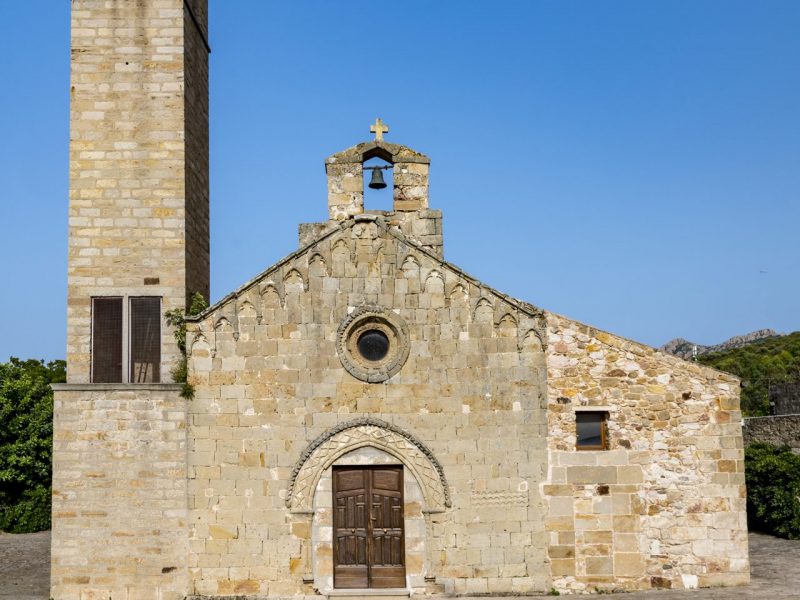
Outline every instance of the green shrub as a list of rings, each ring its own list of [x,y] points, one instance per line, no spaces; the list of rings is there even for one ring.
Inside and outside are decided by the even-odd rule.
[[[168,324],[174,328],[174,337],[182,356],[170,371],[174,382],[183,384],[181,395],[185,398],[190,399],[194,398],[194,388],[188,381],[188,363],[186,343],[187,328],[186,323],[186,317],[200,314],[208,307],[208,303],[200,293],[196,292],[191,295],[188,310],[175,309],[164,313]]]
[[[768,338],[737,348],[702,355],[698,357],[698,362],[734,374],[742,379],[741,408],[744,416],[768,415],[770,411],[769,404],[769,389],[771,385],[796,381],[800,372],[800,332],[795,332],[787,335]]]
[[[12,358],[8,363],[0,363],[0,446],[0,530],[15,533],[39,531],[50,528],[52,431],[53,397],[50,384],[65,381],[65,361],[54,361],[45,365],[43,361]]]
[[[789,447],[778,447],[761,443],[749,445],[745,450],[747,495],[747,510],[750,529],[758,530],[763,532],[790,539],[800,539],[800,455],[793,454]]]
[[[3,510],[0,514],[0,530],[15,533],[27,533],[41,531],[49,529],[51,525],[51,486],[37,485],[31,489],[23,491],[21,496],[17,502]]]

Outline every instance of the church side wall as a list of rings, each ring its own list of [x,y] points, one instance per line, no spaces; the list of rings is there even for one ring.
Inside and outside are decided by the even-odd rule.
[[[95,385],[89,386],[64,384],[55,386],[53,458],[53,509],[51,575],[51,597],[57,600],[83,600],[87,598],[159,598],[165,600],[182,600],[188,592],[187,564],[186,443],[187,401],[180,397],[180,385]]]
[[[619,589],[672,588],[742,584],[749,581],[744,464],[738,380],[732,376],[667,355],[554,314],[549,314],[547,359],[549,475],[542,489],[548,509],[546,528],[551,532],[549,550],[554,586],[561,591],[596,591]],[[595,407],[608,413],[608,451],[576,451],[575,408]]]
[[[426,531],[409,539],[408,584],[418,592],[503,593],[548,590],[540,486],[545,470],[544,355],[534,328],[543,331],[541,320],[525,315],[424,254],[418,254],[370,221],[344,227],[307,253],[290,260],[196,324],[190,324],[190,376],[196,390],[189,421],[190,569],[194,594],[286,596],[316,594],[313,581],[328,581],[332,569],[330,540],[312,541],[315,519],[326,524],[331,515],[310,514],[330,507],[330,498],[302,513],[286,505],[293,470],[311,441],[339,425],[361,417],[376,417],[412,434],[441,463],[453,503],[440,513],[423,509]],[[383,383],[365,383],[346,371],[337,352],[337,329],[356,306],[379,304],[408,325],[409,357],[400,371]],[[406,498],[406,517],[420,513],[419,498]],[[368,427],[357,435],[374,430],[378,449],[386,441],[380,430]],[[404,455],[404,443],[384,449]],[[330,493],[323,477],[319,493]]]

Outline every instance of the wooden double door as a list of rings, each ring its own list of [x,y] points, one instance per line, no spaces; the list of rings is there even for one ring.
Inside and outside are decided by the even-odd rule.
[[[333,525],[334,588],[402,588],[406,587],[405,572],[403,474],[402,466],[378,466],[374,467],[333,467],[333,498],[334,504]]]

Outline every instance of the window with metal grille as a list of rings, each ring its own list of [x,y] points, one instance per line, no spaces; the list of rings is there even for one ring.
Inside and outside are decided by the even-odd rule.
[[[129,378],[130,383],[155,383],[160,382],[161,318],[161,299],[157,297],[135,297],[130,299],[130,313],[129,346],[130,350],[129,363],[130,367]]]
[[[122,336],[123,332],[123,299],[118,298],[92,298],[92,381],[96,383],[117,383],[122,382],[123,346]]]

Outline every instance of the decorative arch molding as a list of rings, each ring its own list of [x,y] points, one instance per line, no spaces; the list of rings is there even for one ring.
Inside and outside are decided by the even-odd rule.
[[[356,449],[368,446],[377,448],[395,457],[409,469],[421,486],[426,505],[425,512],[442,512],[451,506],[450,492],[442,466],[427,446],[410,433],[394,425],[373,417],[363,417],[340,424],[321,435],[308,445],[295,465],[290,480],[285,504],[293,513],[313,513],[313,497],[321,475],[341,456]]]
[[[519,341],[518,350],[521,351],[525,348],[531,348],[542,353],[547,346],[545,335],[540,330],[534,329],[529,329],[524,334],[519,337]]]

